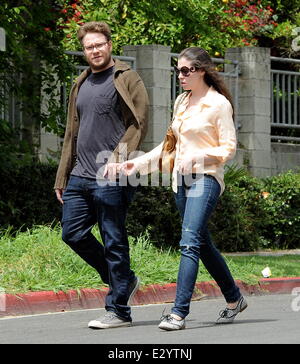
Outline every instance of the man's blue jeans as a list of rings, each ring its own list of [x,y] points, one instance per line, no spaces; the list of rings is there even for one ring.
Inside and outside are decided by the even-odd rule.
[[[129,246],[125,224],[127,209],[133,197],[135,189],[130,186],[122,186],[117,182],[99,186],[96,180],[81,177],[71,176],[67,187],[63,195],[62,239],[83,259],[94,268],[98,271],[103,282],[109,285],[109,291],[106,298],[106,310],[114,312],[121,317],[130,320],[131,310],[127,304],[128,298],[128,286],[135,277],[134,272],[130,268]],[[103,245],[97,240],[91,232],[92,228],[97,222],[98,224],[103,243]]]
[[[181,258],[177,282],[176,300],[172,312],[183,318],[188,315],[192,296],[198,272],[200,258],[210,274],[219,286],[227,302],[230,303],[236,302],[241,296],[240,292],[234,281],[225,261],[212,242],[207,227],[208,221],[218,201],[220,190],[220,185],[214,177],[209,175],[197,175],[192,184],[185,185],[186,176],[180,176],[178,190],[175,194],[175,200],[182,219],[182,234],[180,243],[181,251]]]

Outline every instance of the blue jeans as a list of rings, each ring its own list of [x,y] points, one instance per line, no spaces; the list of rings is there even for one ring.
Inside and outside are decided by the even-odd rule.
[[[127,306],[128,296],[128,286],[136,276],[130,268],[129,246],[125,224],[127,209],[133,197],[135,189],[130,186],[121,186],[118,182],[108,185],[99,186],[96,180],[74,176],[71,177],[63,196],[62,239],[83,259],[99,273],[103,282],[109,285],[109,291],[106,297],[106,310],[114,312],[121,317],[130,320],[131,311],[129,306]],[[97,240],[91,232],[92,228],[97,222],[98,224],[103,243],[103,245]]]
[[[177,282],[176,300],[172,312],[183,318],[188,315],[192,296],[198,272],[200,258],[205,267],[219,286],[227,302],[230,303],[236,302],[241,296],[239,289],[235,283],[224,259],[212,242],[207,227],[208,221],[217,204],[220,192],[220,186],[216,179],[212,176],[206,175],[199,175],[199,179],[195,181],[187,186],[184,182],[185,176],[180,176],[178,190],[175,194],[175,200],[182,219],[182,234],[180,243],[181,251],[181,258]]]

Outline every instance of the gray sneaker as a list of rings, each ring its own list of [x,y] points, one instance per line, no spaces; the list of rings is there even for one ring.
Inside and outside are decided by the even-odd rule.
[[[131,305],[130,304],[134,296],[138,290],[140,285],[140,279],[139,277],[135,277],[135,278],[129,285],[129,296],[128,300],[127,305]]]
[[[216,324],[221,324],[232,323],[234,320],[237,314],[243,311],[247,308],[248,305],[247,302],[243,296],[241,296],[238,302],[236,307],[233,309],[226,308],[219,313],[220,317],[217,319]]]
[[[104,329],[110,328],[125,327],[132,326],[132,321],[119,317],[116,313],[108,311],[102,318],[90,321],[88,325],[89,328]]]
[[[174,318],[170,315],[164,315],[166,316],[162,316],[161,321],[158,327],[161,329],[168,331],[172,331],[185,329],[185,321],[184,319],[180,320],[178,320]]]

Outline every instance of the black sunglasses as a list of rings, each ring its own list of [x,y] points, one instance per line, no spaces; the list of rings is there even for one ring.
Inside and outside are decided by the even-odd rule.
[[[183,66],[183,67],[179,69],[178,67],[174,66],[174,70],[177,76],[179,76],[180,72],[181,72],[184,77],[188,77],[190,74],[191,73],[198,71],[196,67],[187,68],[189,67]]]

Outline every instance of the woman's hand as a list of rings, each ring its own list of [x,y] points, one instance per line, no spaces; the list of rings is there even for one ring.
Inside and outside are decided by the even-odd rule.
[[[137,171],[136,167],[134,163],[130,161],[126,161],[121,164],[121,168],[120,169],[121,173],[122,173],[127,176],[131,175],[137,172]]]
[[[196,156],[190,156],[182,159],[178,165],[179,169],[178,170],[180,174],[185,175],[193,173],[193,168],[197,169],[196,173],[203,173],[205,164],[206,165],[210,165],[209,164],[215,163],[215,157],[210,157],[206,154],[205,153],[201,153]]]

